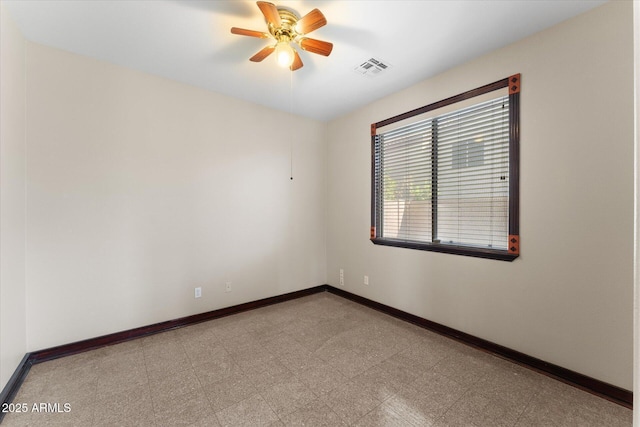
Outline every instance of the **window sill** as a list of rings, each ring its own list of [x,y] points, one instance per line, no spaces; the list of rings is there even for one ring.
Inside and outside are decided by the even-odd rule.
[[[379,245],[413,249],[436,252],[483,258],[487,259],[491,259],[511,262],[520,255],[514,254],[504,250],[473,248],[469,247],[438,243],[431,244],[427,243],[410,242],[387,239],[375,238],[370,240],[374,244]]]

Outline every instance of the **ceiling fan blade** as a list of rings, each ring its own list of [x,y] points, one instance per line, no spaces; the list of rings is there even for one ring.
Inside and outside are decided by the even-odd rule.
[[[296,26],[296,30],[301,34],[307,34],[327,24],[327,20],[320,10],[314,9],[304,16],[297,22]]]
[[[266,21],[270,24],[273,24],[276,28],[281,26],[281,21],[280,16],[277,9],[275,5],[269,2],[261,1],[257,1],[258,6],[265,17]]]
[[[231,28],[231,33],[234,34],[247,36],[261,38],[268,38],[271,36],[268,34],[263,32],[245,29],[234,27]]]
[[[303,66],[303,63],[297,51],[294,48],[294,60],[290,68],[291,71],[295,71]]]
[[[250,61],[255,62],[260,62],[266,58],[268,56],[275,50],[275,46],[267,46],[250,58]]]
[[[333,45],[332,43],[314,39],[310,38],[302,38],[299,42],[301,47],[305,50],[314,53],[326,56],[329,56],[332,51]]]

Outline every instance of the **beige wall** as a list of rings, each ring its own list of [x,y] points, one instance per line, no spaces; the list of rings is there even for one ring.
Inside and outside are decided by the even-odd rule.
[[[325,124],[278,112],[246,102],[29,42],[27,46],[27,109],[28,133],[27,214],[28,350],[35,350],[268,297],[325,283]],[[293,140],[294,181],[290,180],[290,157]],[[202,299],[194,299],[194,287],[202,287]],[[226,281],[232,281],[232,292],[225,293]]]
[[[334,121],[328,124],[328,201],[327,274],[330,285],[339,285],[339,268],[345,271],[346,290],[627,389],[632,389],[633,365],[633,144],[633,34],[631,2],[611,2],[592,11],[451,70]],[[369,241],[370,213],[370,124],[514,74],[522,72],[521,117],[521,256],[512,263],[374,245]],[[363,276],[368,274],[370,285],[363,286]]]
[[[5,11],[4,6],[0,4],[0,101],[0,291],[0,390],[4,387],[26,352],[25,251],[25,122],[24,116],[25,92],[24,40],[18,29]]]

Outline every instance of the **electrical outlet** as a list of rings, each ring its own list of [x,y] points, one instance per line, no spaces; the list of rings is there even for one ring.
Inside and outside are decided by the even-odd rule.
[[[226,283],[225,292],[231,292],[231,283],[233,283],[229,281],[227,282]]]
[[[194,297],[196,298],[200,298],[202,295],[202,291],[201,287],[196,287],[195,289],[195,293]]]
[[[364,285],[369,285],[369,278],[366,274],[364,277]]]
[[[345,285],[344,280],[344,270],[342,269],[340,269],[339,281],[339,285],[342,286],[344,286]]]

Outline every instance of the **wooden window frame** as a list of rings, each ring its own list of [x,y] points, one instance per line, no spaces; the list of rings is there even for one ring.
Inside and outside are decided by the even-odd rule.
[[[384,120],[371,124],[371,220],[370,239],[374,244],[469,256],[508,261],[514,261],[520,254],[519,211],[520,213],[519,198],[520,128],[520,74],[515,74],[506,78],[422,107],[410,111]],[[419,115],[504,88],[508,88],[509,104],[509,204],[508,245],[507,250],[480,248],[458,245],[424,242],[407,242],[382,238],[377,234],[376,225],[376,196],[376,157],[375,152],[378,141],[377,129]]]

